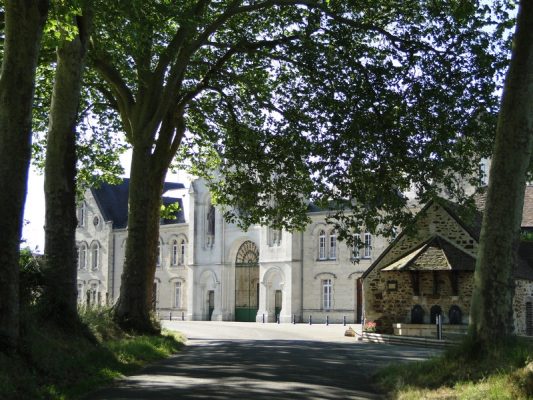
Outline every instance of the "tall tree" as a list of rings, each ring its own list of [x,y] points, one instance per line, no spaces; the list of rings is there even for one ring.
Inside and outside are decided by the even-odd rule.
[[[519,8],[511,63],[505,81],[496,133],[496,138],[489,178],[489,183],[475,274],[475,284],[471,312],[472,317],[470,329],[477,343],[487,349],[508,337],[513,331],[513,307],[514,283],[513,272],[516,265],[527,171],[530,164],[533,141],[533,5],[532,1],[522,0]]]
[[[47,16],[49,4],[48,0],[5,0],[5,39],[0,84],[0,244],[0,288],[0,349],[12,349],[16,347],[19,333],[19,294],[18,263],[24,201],[26,193],[27,177],[31,153],[31,130],[32,102],[34,91],[35,74],[43,29]]]
[[[238,207],[239,215],[228,210],[226,217],[251,223],[274,220],[274,224],[294,229],[305,222],[305,200],[317,187],[333,199],[349,196],[356,200],[368,224],[389,210],[401,210],[406,201],[397,194],[415,182],[423,192],[429,180],[442,176],[441,171],[473,167],[451,156],[453,148],[464,148],[463,156],[473,154],[491,123],[493,77],[501,60],[485,48],[489,42],[487,9],[468,2],[382,2],[377,8],[374,2],[297,0],[221,1],[198,0],[178,3],[162,2],[157,4],[135,1],[127,5],[110,0],[101,5],[105,19],[99,22],[92,41],[91,60],[107,85],[100,87],[120,112],[122,124],[133,150],[130,187],[127,248],[119,302],[116,307],[116,317],[124,327],[150,331],[149,311],[156,254],[162,186],[168,167],[188,130],[191,140],[182,150],[207,150],[212,157],[208,167],[216,167],[223,173],[213,200]],[[346,178],[358,174],[360,181]]]
[[[77,225],[76,210],[76,131],[83,73],[92,17],[91,3],[88,1],[83,3],[81,10],[66,9],[64,19],[73,19],[74,23],[71,29],[64,28],[63,37],[57,48],[57,61],[55,71],[55,79],[49,117],[49,126],[46,143],[45,176],[45,202],[46,206],[45,225],[45,253],[46,261],[44,269],[45,284],[43,300],[45,314],[63,327],[74,328],[78,325],[77,306],[76,262],[75,231]],[[72,15],[80,11],[82,15]]]

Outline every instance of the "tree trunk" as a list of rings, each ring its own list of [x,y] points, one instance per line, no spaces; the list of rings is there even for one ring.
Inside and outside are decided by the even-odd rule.
[[[518,16],[514,47],[509,70],[506,77],[498,123],[485,210],[481,233],[480,244],[475,274],[475,283],[471,311],[471,321],[470,332],[477,343],[486,349],[513,334],[513,314],[512,303],[514,292],[514,281],[513,274],[520,237],[520,230],[526,180],[526,172],[530,162],[533,140],[533,1],[522,0],[520,6]]]
[[[71,41],[62,43],[57,50],[57,63],[47,139],[45,174],[45,197],[46,209],[45,232],[45,252],[46,260],[44,273],[45,285],[43,302],[45,315],[66,329],[74,329],[78,324],[77,301],[75,231],[77,223],[75,201],[76,203],[76,128],[84,64],[87,47],[88,32],[91,16],[86,8],[83,17],[77,17],[79,35]]]
[[[49,4],[48,0],[5,0],[5,36],[4,53],[0,81],[0,289],[0,349],[14,349],[17,344],[19,332],[19,250],[24,204],[27,188],[27,178],[31,152],[31,124],[35,74],[43,28],[47,15]]]
[[[163,184],[167,169],[152,155],[151,146],[133,146],[129,192],[128,235],[124,268],[121,278],[120,296],[115,309],[115,318],[122,328],[144,333],[153,333],[157,332],[150,318],[152,291],[156,264],[161,203]]]

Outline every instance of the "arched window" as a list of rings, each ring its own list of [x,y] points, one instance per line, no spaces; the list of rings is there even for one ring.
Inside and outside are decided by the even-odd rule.
[[[179,250],[178,241],[173,239],[172,244],[171,263],[172,266],[174,266],[178,265],[178,260]]]
[[[330,231],[329,242],[329,254],[328,258],[331,260],[336,260],[337,256],[337,236],[335,230]]]
[[[180,243],[179,253],[179,257],[178,264],[180,265],[184,265],[185,263],[186,247],[186,243],[185,239],[182,239]]]
[[[100,266],[99,257],[100,259],[100,247],[98,243],[97,242],[92,244],[91,249],[91,269],[94,271],[98,270]]]
[[[215,207],[211,204],[210,203],[207,210],[206,221],[206,244],[209,246],[213,246],[214,242],[215,234]]]
[[[318,245],[319,249],[318,254],[318,259],[321,260],[325,260],[326,258],[326,235],[324,230],[319,231]]]
[[[85,243],[81,243],[77,248],[78,256],[78,270],[82,270],[86,269],[87,265],[86,261],[87,259],[87,246]]]
[[[86,213],[87,215],[86,208],[86,204],[83,200],[82,203],[78,206],[77,211],[78,228],[79,227],[85,227],[86,225]]]

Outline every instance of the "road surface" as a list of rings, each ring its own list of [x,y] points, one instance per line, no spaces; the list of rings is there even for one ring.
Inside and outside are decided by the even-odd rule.
[[[164,321],[164,328],[183,332],[188,338],[187,345],[179,354],[143,369],[140,373],[121,380],[112,386],[86,396],[86,400],[137,399],[304,399],[377,399],[381,398],[371,383],[371,377],[380,367],[391,363],[421,360],[438,353],[438,350],[394,345],[364,343],[343,335],[346,328],[342,325],[268,324],[255,323],[184,321]]]

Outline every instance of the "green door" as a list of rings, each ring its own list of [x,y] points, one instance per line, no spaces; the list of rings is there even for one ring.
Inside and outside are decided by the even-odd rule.
[[[245,322],[255,322],[258,309],[259,285],[259,275],[258,252],[256,245],[250,241],[245,241],[239,249],[236,260],[235,269],[235,320]]]

